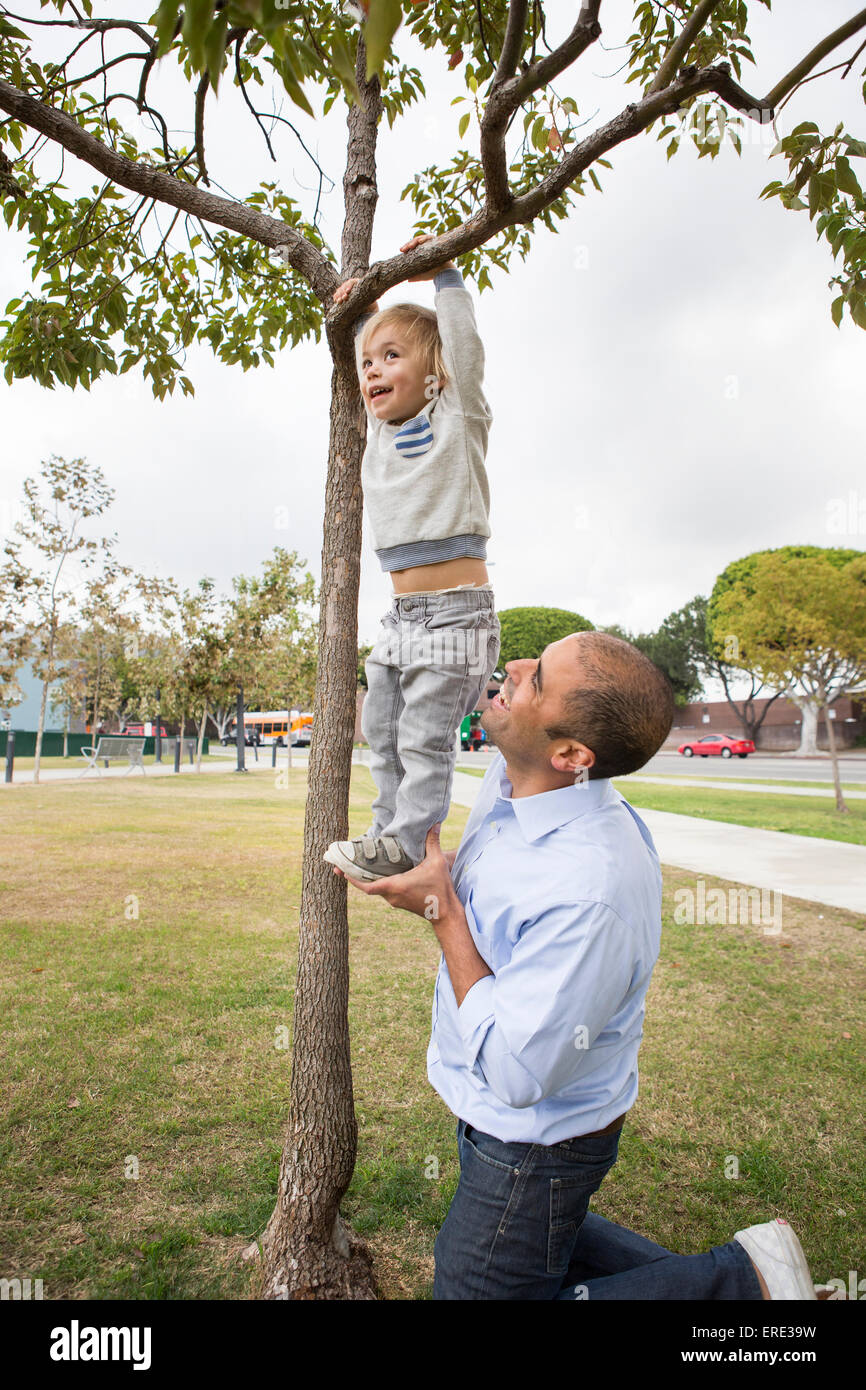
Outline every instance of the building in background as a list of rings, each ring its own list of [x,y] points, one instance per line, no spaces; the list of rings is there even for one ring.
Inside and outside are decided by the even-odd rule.
[[[745,730],[727,700],[693,702],[676,710],[674,725],[666,741],[666,747],[675,746],[690,734],[721,733],[736,737],[744,735]],[[776,751],[792,751],[800,744],[801,713],[790,699],[780,698],[773,702],[755,740],[757,749]],[[831,704],[837,744],[840,749],[850,748],[860,739],[866,737],[866,699],[841,697]],[[819,718],[817,741],[818,747],[827,750],[828,742],[824,715]],[[755,718],[759,717],[769,701],[761,698],[754,700]]]

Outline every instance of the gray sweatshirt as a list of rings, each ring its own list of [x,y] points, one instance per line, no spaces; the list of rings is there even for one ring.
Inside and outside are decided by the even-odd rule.
[[[492,415],[482,390],[484,351],[476,326],[472,301],[458,269],[446,269],[435,276],[435,305],[448,383],[417,417],[398,426],[376,419],[367,409],[368,435],[362,466],[362,485],[374,546],[383,570],[391,571],[463,557],[486,558],[486,541],[489,536],[489,487],[484,463]],[[365,315],[356,323],[356,353],[360,375],[360,333],[371,315]]]

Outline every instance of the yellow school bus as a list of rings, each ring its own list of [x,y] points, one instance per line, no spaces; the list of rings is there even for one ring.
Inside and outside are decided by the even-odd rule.
[[[281,747],[288,745],[290,729],[292,746],[305,746],[310,744],[313,720],[312,712],[291,711],[291,718],[287,710],[277,711],[248,711],[244,713],[245,742],[249,744],[256,743],[262,746],[276,744]],[[221,741],[225,745],[236,741],[237,722],[233,719]]]

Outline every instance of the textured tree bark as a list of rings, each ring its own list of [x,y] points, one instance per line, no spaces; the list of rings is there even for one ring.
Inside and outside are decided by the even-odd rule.
[[[798,755],[814,755],[818,754],[817,743],[817,734],[819,707],[817,700],[812,697],[805,697],[789,696],[801,711],[802,720],[800,745],[797,750]]]
[[[346,342],[334,366],[329,470],[326,488],[319,651],[304,836],[304,862],[294,1023],[291,1109],[280,1169],[277,1206],[262,1237],[264,1298],[375,1298],[376,1291],[366,1247],[339,1218],[339,1203],[351,1180],[356,1154],[357,1127],[354,1108],[348,1023],[348,956],[347,885],[321,857],[332,839],[346,839],[357,664],[357,600],[360,570],[362,500],[360,474],[363,440],[358,428],[358,392],[353,347]]]
[[[333,363],[328,472],[325,501],[319,645],[305,823],[298,968],[295,1002],[290,1116],[280,1167],[277,1204],[262,1238],[262,1296],[267,1299],[374,1299],[377,1294],[372,1264],[363,1241],[341,1220],[338,1206],[353,1176],[357,1144],[348,1023],[348,951],[347,884],[322,859],[329,842],[347,837],[349,784],[355,723],[357,662],[357,620],[362,524],[361,464],[366,427],[359,393],[352,327],[344,325],[328,331]],[[348,110],[349,140],[344,185],[346,209],[342,243],[343,275],[348,276],[368,267],[373,219],[377,197],[375,170],[376,128],[382,111],[378,80],[366,83],[364,46],[360,44],[356,74],[364,99]]]
[[[823,707],[833,774],[836,807],[836,811],[840,813],[848,813],[848,808],[843,796],[838,763],[838,755],[835,734],[835,727],[828,703]]]

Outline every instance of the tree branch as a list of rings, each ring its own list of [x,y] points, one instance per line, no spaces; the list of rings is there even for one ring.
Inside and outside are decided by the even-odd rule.
[[[682,29],[660,65],[655,77],[648,89],[647,96],[665,88],[674,77],[683,60],[709,17],[722,0],[701,0],[684,24]]]
[[[495,88],[514,76],[519,52],[525,30],[528,5],[528,0],[511,0],[508,17],[505,36],[493,84]]]
[[[550,54],[532,64],[520,76],[501,81],[502,61],[492,84],[481,124],[480,148],[488,205],[498,210],[506,208],[512,197],[508,181],[504,136],[511,116],[533,91],[550,81],[579,57],[602,34],[598,16],[601,0],[585,0],[574,28],[564,42]],[[510,12],[503,54],[508,46],[516,55],[516,45],[520,41],[514,39],[512,20],[517,24],[514,13]],[[512,11],[520,8],[519,0],[513,0]]]
[[[765,99],[765,104],[773,108],[831,51],[861,29],[866,27],[866,10],[862,10],[816,45],[772,90]]]
[[[204,118],[205,102],[210,79],[209,75],[206,71],[200,80],[196,93],[195,106],[195,142],[197,161],[201,176],[205,184],[209,186],[210,181],[208,177],[205,158],[204,139]]]
[[[388,289],[485,243],[495,234],[512,225],[531,222],[598,158],[641,132],[661,116],[674,113],[686,100],[712,90],[730,105],[762,121],[770,119],[772,112],[731,80],[729,65],[722,63],[701,69],[686,67],[665,91],[646,96],[639,104],[633,104],[575,146],[555,170],[527,193],[497,206],[489,196],[483,209],[459,226],[408,253],[396,256],[372,266],[346,301],[331,312],[329,320],[335,327],[358,316],[359,310]]]
[[[349,106],[347,118],[348,132],[347,158],[343,184],[344,188],[345,214],[341,246],[341,262],[343,278],[363,273],[368,268],[374,216],[378,198],[376,175],[376,153],[377,131],[383,108],[380,83],[375,76],[366,82],[366,50],[363,40],[359,39],[356,60],[356,79],[362,100]],[[353,315],[338,320],[335,327],[357,316]]]
[[[330,307],[331,296],[339,281],[334,268],[314,245],[287,223],[262,213],[248,205],[209,193],[164,171],[130,159],[112,149],[80,126],[72,117],[31,97],[0,78],[0,108],[32,128],[38,130],[120,186],[170,205],[275,249],[285,247],[286,261],[305,278],[319,299]]]

